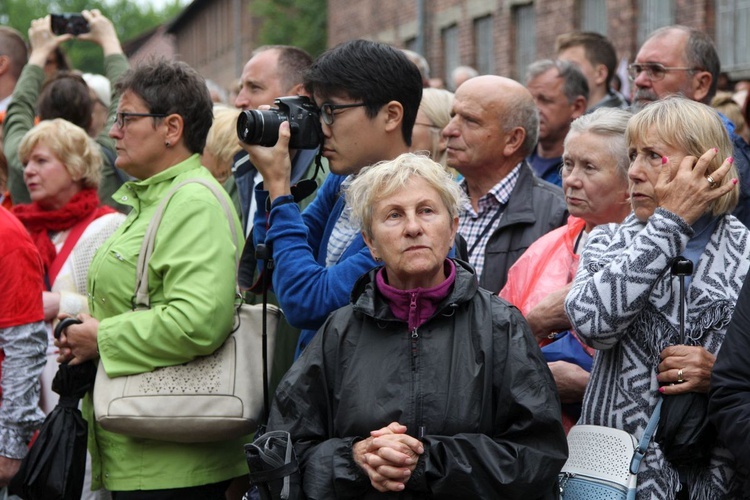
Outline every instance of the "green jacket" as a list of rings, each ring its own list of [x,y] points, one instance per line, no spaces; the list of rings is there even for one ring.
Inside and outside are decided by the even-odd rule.
[[[150,310],[131,312],[135,278],[135,265],[147,226],[159,202],[173,185],[190,178],[214,179],[209,171],[200,166],[198,154],[143,181],[127,182],[115,195],[119,202],[130,205],[133,209],[115,234],[98,249],[90,268],[88,278],[89,303],[92,316],[99,320],[98,345],[103,365],[108,375],[114,377],[150,371],[155,368],[187,362],[197,356],[209,354],[221,345],[229,333],[233,322],[235,289],[235,250],[226,216],[218,201],[206,187],[196,184],[184,186],[170,200],[158,230],[149,266]],[[209,443],[174,443],[136,438],[108,432],[95,424],[89,426],[89,444],[93,465],[93,488],[105,487],[113,492],[187,487],[213,483],[247,474],[242,445],[251,437]],[[90,398],[86,399],[83,412],[90,423],[94,421]]]
[[[22,138],[34,125],[36,114],[36,105],[45,77],[43,69],[37,65],[26,64],[16,86],[3,123],[4,131],[3,145],[9,168],[8,177],[8,187],[14,204],[30,203],[30,197],[23,178],[23,165],[18,156],[18,152]],[[107,155],[103,154],[102,174],[98,192],[101,202],[121,211],[127,211],[127,206],[116,203],[112,198],[113,193],[122,185]],[[127,58],[122,54],[113,54],[105,58],[105,67],[106,77],[113,83],[129,69]],[[119,99],[113,92],[107,123],[96,140],[102,150],[106,148],[114,154],[114,141],[107,135],[114,121]]]

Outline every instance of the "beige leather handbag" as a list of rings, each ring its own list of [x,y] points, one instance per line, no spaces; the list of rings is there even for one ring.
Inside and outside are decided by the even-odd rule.
[[[220,348],[210,355],[197,358],[184,364],[159,368],[150,372],[113,378],[108,377],[100,360],[95,382],[93,400],[96,421],[106,430],[137,437],[176,442],[207,442],[238,437],[255,432],[263,407],[263,341],[262,336],[263,306],[239,303],[234,328]],[[236,265],[239,260],[238,233],[233,213],[220,188],[202,179],[192,179],[178,184],[165,197],[157,209],[146,231],[137,266],[136,295],[136,310],[149,309],[147,268],[157,229],[169,200],[178,189],[189,183],[200,183],[212,191],[226,212],[237,252]],[[280,310],[272,305],[267,305],[267,352],[273,352]]]

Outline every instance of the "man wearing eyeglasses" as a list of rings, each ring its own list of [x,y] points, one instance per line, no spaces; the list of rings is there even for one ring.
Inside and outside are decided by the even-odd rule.
[[[720,67],[720,60],[713,41],[707,34],[695,29],[683,26],[676,25],[661,28],[652,33],[640,49],[633,64],[629,65],[629,75],[636,89],[632,105],[635,112],[657,100],[676,94],[708,105],[716,92]],[[740,199],[733,215],[750,228],[750,146],[734,132],[734,124],[724,116],[720,114],[733,143],[734,148],[733,155],[740,177]]]
[[[350,210],[346,205],[343,193],[353,178],[363,167],[387,160],[409,151],[412,130],[422,95],[422,79],[418,69],[402,52],[385,44],[362,40],[353,40],[334,47],[318,58],[305,75],[305,87],[320,109],[320,120],[323,136],[322,155],[328,160],[330,172],[315,199],[302,214],[294,203],[289,182],[291,163],[287,146],[290,135],[288,121],[281,124],[278,144],[272,148],[242,145],[263,176],[263,184],[255,191],[258,207],[254,224],[253,243],[264,243],[271,248],[274,261],[273,286],[286,317],[292,325],[302,328],[297,353],[307,345],[330,312],[346,304],[356,279],[377,264],[364,243],[358,226],[350,221]]]

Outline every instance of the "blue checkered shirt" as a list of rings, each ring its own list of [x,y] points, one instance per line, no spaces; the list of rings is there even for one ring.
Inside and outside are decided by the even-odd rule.
[[[478,200],[478,213],[474,210],[470,201],[465,202],[463,213],[460,215],[459,232],[465,239],[469,250],[469,262],[475,269],[478,277],[482,276],[485,258],[485,250],[490,237],[499,223],[502,215],[494,219],[498,210],[503,210],[518,180],[522,163],[519,163],[515,168],[486,194]],[[460,182],[462,187],[468,195],[468,187],[465,179]],[[486,227],[491,224],[491,228]]]

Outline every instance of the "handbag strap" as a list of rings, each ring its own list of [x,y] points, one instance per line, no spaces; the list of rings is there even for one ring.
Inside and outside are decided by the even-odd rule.
[[[51,290],[60,271],[80,238],[87,228],[97,217],[98,210],[95,208],[91,213],[72,227],[61,249],[50,266],[45,277],[48,290]]]
[[[637,474],[641,463],[645,455],[658,425],[663,398],[660,396],[642,437],[634,453],[630,466],[630,474]]]
[[[132,301],[134,310],[148,309],[151,305],[148,293],[148,275],[147,268],[154,246],[157,231],[167,205],[172,197],[179,189],[188,184],[200,184],[208,188],[216,197],[223,209],[229,221],[231,228],[232,239],[235,246],[235,282],[237,294],[241,294],[237,283],[238,266],[240,255],[237,232],[238,228],[232,210],[222,192],[221,188],[204,179],[189,179],[179,183],[168,192],[157,207],[147,228],[139,254],[136,270],[136,280],[135,293]]]

